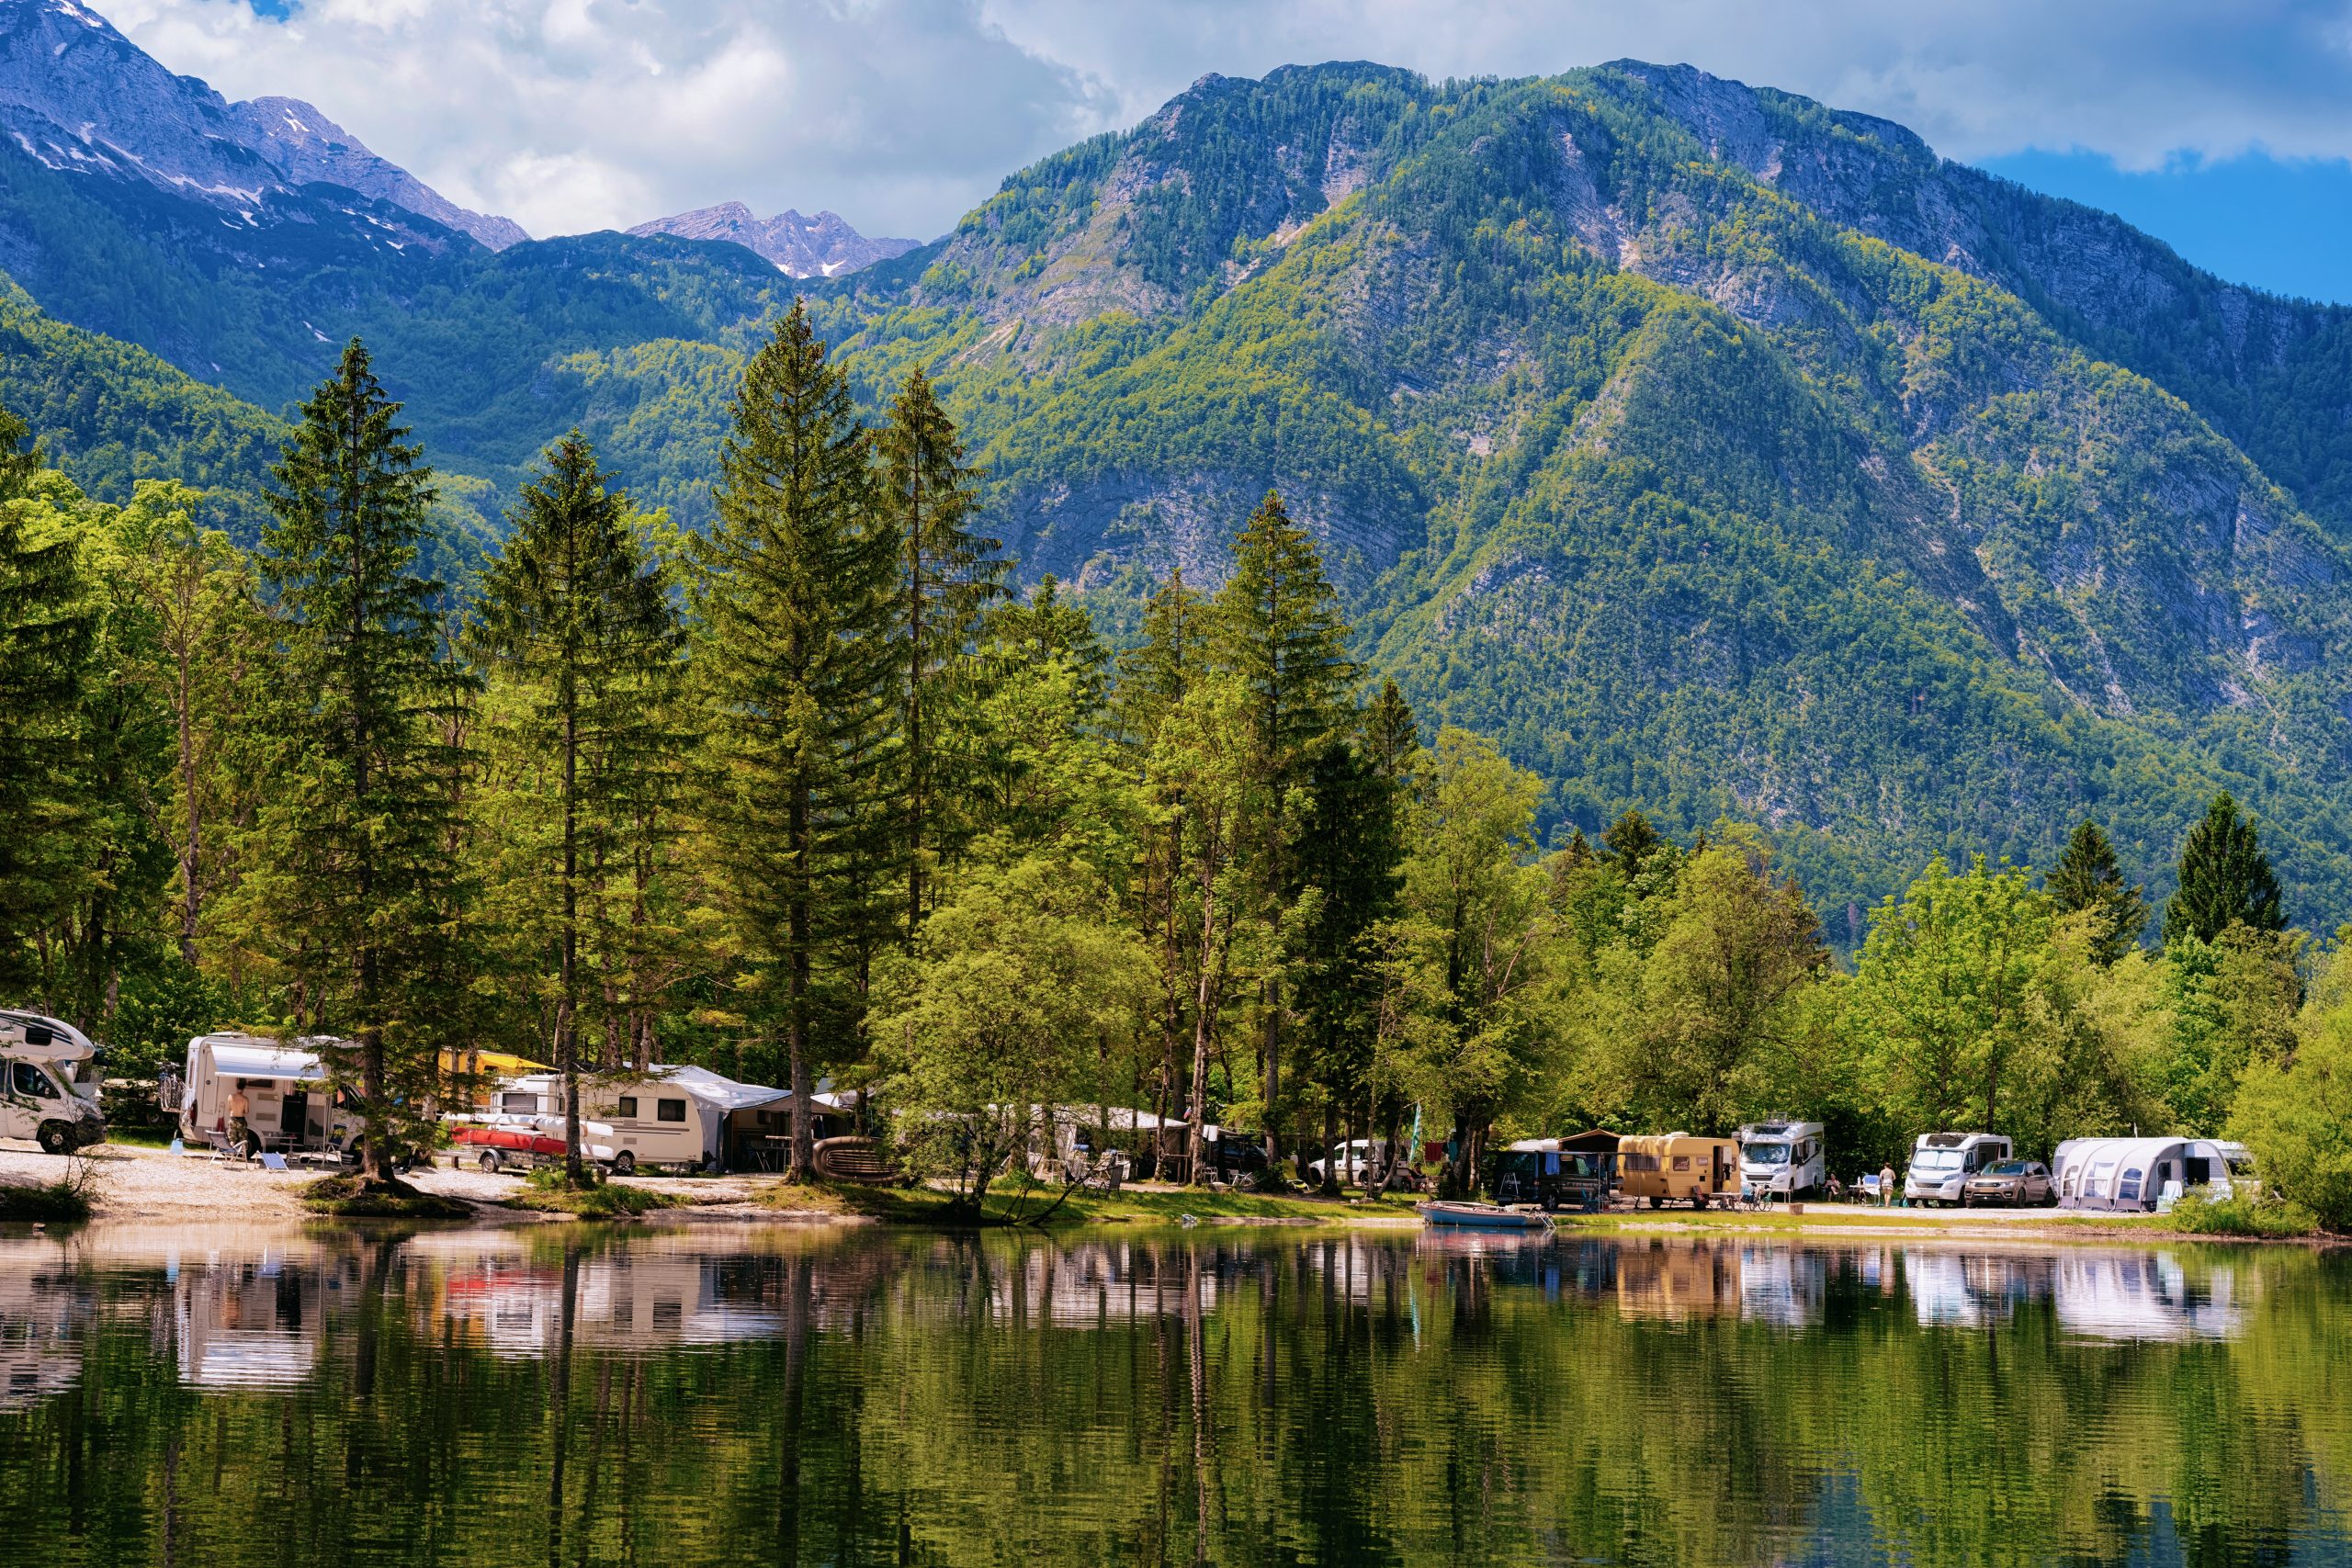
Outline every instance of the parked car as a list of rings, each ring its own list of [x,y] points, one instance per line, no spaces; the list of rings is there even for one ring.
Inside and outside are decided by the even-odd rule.
[[[2013,1206],[2046,1205],[2054,1201],[2054,1191],[2048,1168],[2040,1161],[2010,1159],[1994,1163],[1966,1181],[1961,1200],[1963,1206],[1995,1204]]]
[[[1357,1139],[1347,1142],[1337,1152],[1336,1164],[1342,1182],[1360,1185],[1367,1179],[1373,1169],[1374,1140]],[[1332,1156],[1325,1155],[1311,1161],[1306,1168],[1306,1179],[1318,1184],[1323,1180],[1327,1163]]]

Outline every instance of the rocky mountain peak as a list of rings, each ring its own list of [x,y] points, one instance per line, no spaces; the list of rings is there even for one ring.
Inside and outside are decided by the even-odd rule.
[[[462,209],[374,152],[313,107],[289,98],[266,97],[233,105],[199,79],[174,74],[115,29],[100,14],[76,0],[0,0],[0,133],[19,152],[53,170],[145,184],[231,212],[233,223],[258,224],[271,220],[271,197],[291,197],[311,184],[340,186],[498,249],[527,237],[513,221]]]
[[[792,277],[838,276],[906,253],[919,244],[913,240],[865,237],[835,213],[822,210],[812,219],[790,209],[763,220],[741,201],[729,201],[640,224],[627,231],[635,236],[666,235],[685,239],[727,242],[745,245]]]

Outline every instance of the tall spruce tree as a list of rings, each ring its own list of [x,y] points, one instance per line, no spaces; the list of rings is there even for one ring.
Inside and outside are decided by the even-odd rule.
[[[608,485],[589,445],[576,430],[550,447],[510,518],[513,531],[487,570],[477,607],[476,644],[486,661],[520,687],[518,742],[554,760],[554,836],[534,868],[552,897],[557,917],[554,1055],[565,1084],[566,1175],[575,1185],[582,1181],[579,1098],[582,882],[602,883],[603,868],[619,860],[647,773],[664,769],[667,735],[656,705],[658,678],[676,656],[680,628],[661,573],[631,530],[628,501]]]
[[[1156,779],[1163,818],[1146,829],[1135,905],[1145,941],[1153,952],[1159,983],[1161,1054],[1153,1110],[1165,1119],[1189,1102],[1189,1055],[1182,1052],[1186,1010],[1198,988],[1188,964],[1199,946],[1185,917],[1185,828],[1181,782]],[[1145,605],[1141,642],[1120,654],[1113,716],[1119,741],[1146,772],[1163,727],[1204,672],[1208,648],[1207,616],[1200,595],[1184,583],[1181,567],[1175,567]]]
[[[999,542],[973,530],[979,471],[969,464],[951,420],[940,407],[922,369],[911,371],[876,439],[881,502],[898,536],[899,610],[907,652],[901,694],[906,839],[906,925],[910,938],[922,919],[930,865],[942,848],[939,796],[956,774],[955,763],[942,755],[945,706],[959,676],[969,673],[968,651],[985,607],[1001,590],[1005,564],[998,557]]]
[[[84,817],[75,784],[82,743],[81,705],[98,619],[80,570],[76,540],[39,528],[29,497],[43,459],[22,422],[0,409],[0,995],[22,986],[32,972],[27,944],[32,933],[62,914],[70,903]]]
[[[2226,790],[2214,797],[2204,818],[2190,829],[2181,852],[2177,889],[2166,906],[2162,932],[2167,944],[2186,937],[2209,943],[2233,923],[2266,932],[2282,930],[2286,923],[2281,888],[2260,845],[2254,820],[2241,816],[2233,797]]]
[[[424,1000],[447,998],[450,955],[445,950],[458,880],[452,852],[453,774],[461,764],[448,715],[463,679],[446,660],[435,608],[442,586],[413,570],[427,536],[432,479],[356,338],[309,400],[276,468],[259,567],[276,594],[279,623],[277,789],[254,832],[254,887],[281,963],[297,991],[299,1020],[316,1032],[351,1036],[367,1123],[367,1168],[373,1179],[389,1178],[395,1147],[437,1084],[438,1026]]]
[[[1335,734],[1316,747],[1307,769],[1307,808],[1297,847],[1298,875],[1314,895],[1307,902],[1295,987],[1306,1064],[1323,1089],[1324,1142],[1328,1152],[1338,1143],[1340,1121],[1355,1123],[1371,1077],[1379,987],[1373,931],[1398,912],[1405,850],[1398,792],[1367,749]],[[1337,1158],[1327,1152],[1322,1186],[1333,1190],[1343,1174]]]
[[[710,874],[741,944],[756,1012],[784,1031],[794,1102],[791,1174],[804,1180],[812,1173],[814,1065],[848,1058],[860,1041],[865,960],[897,920],[899,881],[885,874],[900,839],[895,745],[904,650],[897,635],[898,536],[877,507],[867,436],[856,419],[848,386],[797,303],[750,361],[722,456],[715,526],[693,546],[693,649],[713,766],[706,823]]]
[[[1234,570],[1215,602],[1219,659],[1244,692],[1250,748],[1247,764],[1273,807],[1254,828],[1249,851],[1259,919],[1272,949],[1283,912],[1300,891],[1292,841],[1298,826],[1283,804],[1289,790],[1304,784],[1312,751],[1348,712],[1343,696],[1356,671],[1344,652],[1347,629],[1312,536],[1291,520],[1279,496],[1270,491],[1248,521],[1236,543]],[[1280,1100],[1283,981],[1279,961],[1266,963],[1261,977],[1261,1061],[1266,1153],[1271,1166],[1277,1158],[1276,1108]]]
[[[2093,958],[2103,966],[2114,964],[2138,942],[2146,923],[2147,910],[2140,887],[2126,883],[2111,841],[2096,823],[2086,821],[2075,826],[2061,856],[2048,875],[2045,885],[2060,915],[2089,911],[2095,919]]]

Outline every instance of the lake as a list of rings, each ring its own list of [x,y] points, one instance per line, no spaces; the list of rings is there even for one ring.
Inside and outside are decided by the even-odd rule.
[[[1728,1237],[1460,1238],[1408,1233],[1097,1227],[1040,1238],[775,1227],[369,1233],[161,1227],[0,1235],[0,1557],[49,1568],[95,1564],[1289,1563],[2352,1563],[2352,1258],[2287,1249],[1892,1243],[1818,1246]]]

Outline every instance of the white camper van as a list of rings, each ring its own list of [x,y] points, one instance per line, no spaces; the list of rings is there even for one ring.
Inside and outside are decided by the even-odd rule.
[[[36,1141],[47,1152],[62,1156],[104,1141],[107,1134],[97,1100],[95,1072],[96,1046],[77,1030],[57,1019],[28,1012],[0,1010],[0,1137]]]
[[[248,1098],[247,1128],[255,1146],[245,1153],[325,1150],[345,1153],[355,1147],[364,1126],[361,1119],[339,1100],[317,1046],[330,1042],[306,1038],[290,1043],[240,1032],[196,1036],[189,1043],[181,1081],[179,1116],[183,1137],[199,1145],[228,1134],[228,1101],[241,1088]]]
[[[1939,1132],[1919,1135],[1904,1182],[1904,1196],[1909,1203],[1961,1204],[1968,1179],[1991,1165],[2014,1157],[2013,1142],[2007,1136],[1985,1133]]]
[[[1771,1121],[1743,1125],[1738,1130],[1742,1191],[1750,1197],[1792,1198],[1823,1188],[1827,1177],[1824,1124],[1800,1122]]]

